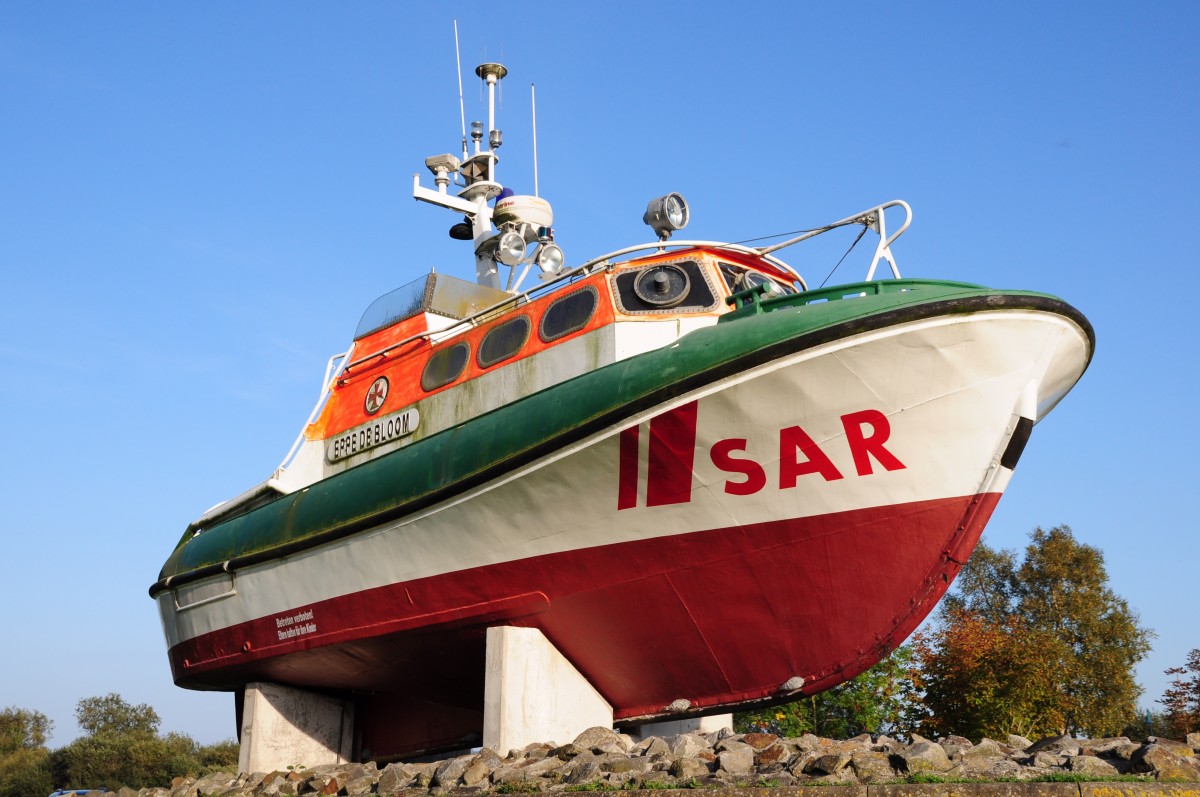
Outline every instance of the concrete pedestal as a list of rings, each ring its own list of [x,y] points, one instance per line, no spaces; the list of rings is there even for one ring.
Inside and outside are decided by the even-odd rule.
[[[653,736],[665,738],[682,733],[698,733],[705,734],[715,732],[725,728],[733,729],[733,715],[730,713],[679,720],[644,724],[630,730],[630,735],[640,740]]]
[[[613,708],[538,629],[507,627],[488,628],[486,639],[486,655],[483,744],[503,756],[511,749],[524,748],[528,743],[554,741],[562,745],[572,741],[583,731],[594,726],[611,728],[613,724]]]
[[[275,684],[259,682],[245,685],[239,761],[239,772],[266,772],[301,766],[308,767],[349,762],[353,752],[353,705],[331,697]]]

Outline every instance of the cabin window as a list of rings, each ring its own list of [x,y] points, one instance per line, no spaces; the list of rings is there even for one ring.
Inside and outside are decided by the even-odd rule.
[[[512,357],[522,348],[529,338],[531,330],[531,323],[528,316],[522,315],[500,324],[487,332],[480,344],[477,359],[479,367],[487,368]]]
[[[659,263],[641,268],[618,272],[612,279],[620,311],[626,314],[672,314],[710,311],[717,308],[716,295],[706,270],[696,261],[687,260],[675,262]]]
[[[770,277],[765,274],[722,261],[719,265],[723,277],[731,294],[739,292],[768,282],[772,282],[781,289],[783,293],[790,294],[796,293],[795,287]]]
[[[421,379],[421,388],[426,391],[432,391],[451,383],[461,376],[467,365],[470,354],[469,344],[465,342],[458,342],[451,346],[434,353],[425,366]]]
[[[598,304],[598,293],[595,286],[590,285],[552,301],[544,314],[540,323],[539,334],[542,341],[547,343],[583,329],[595,314]]]

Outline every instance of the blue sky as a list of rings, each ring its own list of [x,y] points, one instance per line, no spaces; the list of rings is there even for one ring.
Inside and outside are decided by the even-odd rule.
[[[528,85],[537,82],[540,192],[554,204],[558,237],[570,264],[649,237],[640,220],[648,198],[679,190],[693,207],[689,237],[732,240],[814,226],[897,196],[913,204],[916,222],[895,248],[902,273],[1058,293],[1086,313],[1098,331],[1097,357],[1079,386],[1038,429],[984,538],[991,546],[1023,548],[1032,527],[1066,523],[1106,555],[1112,585],[1159,635],[1139,674],[1148,707],[1200,636],[1193,608],[1200,541],[1190,497],[1197,484],[1195,313],[1187,299],[1197,215],[1200,4],[1190,3],[892,3],[863,7],[828,3],[548,4],[489,4],[12,2],[0,11],[0,293],[0,414],[6,419],[0,538],[6,655],[0,657],[0,704],[39,709],[56,721],[55,746],[75,737],[75,701],[111,691],[157,707],[165,727],[208,742],[234,735],[232,697],[175,689],[148,586],[188,521],[208,507],[266,478],[286,452],[317,395],[326,357],[343,349],[370,300],[434,267],[469,278],[473,271],[467,248],[445,236],[451,215],[411,200],[411,176],[429,155],[457,150],[460,133],[451,21],[460,23],[468,119],[484,116],[474,64],[499,58],[510,68],[498,124],[506,132],[499,175],[519,192],[532,190]],[[846,235],[789,260],[819,283],[853,237]],[[842,281],[862,278],[866,246],[837,272]]]

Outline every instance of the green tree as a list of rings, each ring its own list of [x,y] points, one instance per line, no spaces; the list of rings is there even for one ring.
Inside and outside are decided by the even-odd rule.
[[[903,645],[889,656],[855,678],[826,691],[785,704],[757,711],[735,714],[735,728],[740,732],[769,732],[784,736],[798,736],[809,733],[832,738],[848,738],[865,732],[878,733],[907,733],[912,727],[912,674],[913,662],[911,649]]]
[[[44,746],[54,724],[41,712],[12,707],[0,711],[0,797],[26,797],[30,795],[47,794],[53,789],[49,761],[49,753]]]
[[[227,771],[236,767],[237,745],[231,741],[200,748],[190,736],[171,732],[161,737],[157,732],[161,721],[155,710],[146,704],[132,705],[115,693],[101,697],[90,697],[79,701],[75,715],[86,733],[50,755],[50,768],[55,784],[64,787],[106,787],[114,790],[122,786],[140,788],[166,785],[174,777],[189,774],[199,776],[219,769]]]
[[[90,735],[96,736],[112,734],[123,735],[155,736],[161,721],[155,710],[147,704],[132,705],[114,692],[105,696],[84,698],[78,702],[75,714],[79,725]]]
[[[0,797],[25,797],[47,795],[54,789],[50,763],[50,753],[44,748],[22,748],[0,756]]]
[[[41,712],[18,708],[14,706],[0,711],[0,755],[14,752],[18,750],[44,748],[47,736],[52,731],[53,723]]]
[[[1032,705],[1043,705],[1037,685],[1047,676],[1060,694],[1061,731],[1096,736],[1115,734],[1136,718],[1136,703],[1141,691],[1134,678],[1134,667],[1148,653],[1153,632],[1140,626],[1138,614],[1110,588],[1101,550],[1076,540],[1069,526],[1059,526],[1048,530],[1034,529],[1022,561],[1012,551],[995,551],[980,543],[960,577],[954,594],[944,603],[940,618],[944,630],[970,620],[1008,634],[1009,638],[999,649],[1009,656],[1010,676],[1034,679],[1011,709],[1033,712]],[[970,692],[966,698],[980,705],[989,698],[993,671],[981,670],[977,678],[941,658],[967,655],[964,648],[946,645],[951,636],[934,636],[918,657],[923,671],[962,673],[957,688]],[[926,692],[925,701],[935,717],[954,709],[942,702],[950,693]],[[1047,659],[1035,673],[1024,669],[1031,649]],[[1032,713],[1022,720],[1012,713],[1008,724],[1031,721]],[[970,728],[955,728],[952,732],[969,735]]]

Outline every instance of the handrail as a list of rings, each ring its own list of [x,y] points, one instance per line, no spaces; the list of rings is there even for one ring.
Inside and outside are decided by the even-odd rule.
[[[680,240],[668,242],[659,241],[622,248],[593,259],[583,264],[580,268],[584,268],[594,265],[604,263],[612,258],[638,251],[649,249],[664,250],[668,248],[712,248],[725,249],[761,257],[794,277],[801,285],[804,290],[808,289],[805,281],[802,276],[786,263],[776,258],[770,257],[761,252],[757,249],[734,243],[702,240]]]
[[[343,367],[338,375],[339,379],[347,374],[350,370],[414,342],[450,332],[463,326],[474,326],[482,319],[510,305],[528,301],[535,294],[546,292],[560,283],[590,272],[595,266],[606,265],[613,258],[639,251],[654,249],[662,251],[669,249],[704,248],[724,249],[763,258],[794,277],[804,291],[809,289],[803,277],[784,261],[772,257],[771,253],[837,228],[856,223],[873,228],[882,235],[866,280],[872,280],[878,260],[884,259],[888,261],[895,278],[901,278],[889,246],[911,225],[912,215],[911,207],[902,200],[893,200],[771,246],[756,248],[728,242],[697,240],[658,241],[625,247],[592,259],[524,292],[518,293],[474,313],[442,329],[420,332],[350,362]],[[884,210],[891,207],[903,207],[906,213],[906,220],[895,233],[885,238]]]
[[[465,325],[475,325],[479,320],[492,314],[511,304],[519,304],[539,292],[546,292],[558,283],[589,272],[592,267],[624,254],[647,249],[682,248],[723,248],[753,255],[758,255],[756,250],[735,244],[711,241],[678,241],[667,243],[658,241],[624,248],[593,259],[562,273],[556,277],[528,290],[511,296],[441,329],[420,332],[350,362],[340,372],[339,377],[343,376],[351,369],[387,354],[410,343],[444,333]],[[763,257],[793,276],[806,291],[807,285],[801,276],[787,264],[775,258]]]
[[[874,229],[880,236],[880,242],[877,246],[865,281],[872,281],[879,259],[887,260],[895,279],[902,278],[889,248],[910,226],[913,216],[912,210],[907,202],[898,199],[886,202],[851,216],[816,229],[810,230],[798,236],[770,246],[757,249],[755,253],[763,256],[840,227],[856,223]],[[902,207],[906,214],[905,221],[897,231],[887,237],[885,214],[886,209],[891,207]]]
[[[308,418],[301,428],[300,433],[274,473],[276,479],[286,468],[305,438],[305,430],[313,423],[331,392],[332,384],[331,374],[333,370],[334,362],[347,359],[353,350],[355,344],[352,342],[350,347],[346,352],[333,355],[328,359],[322,383],[322,388],[317,401]]]

